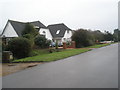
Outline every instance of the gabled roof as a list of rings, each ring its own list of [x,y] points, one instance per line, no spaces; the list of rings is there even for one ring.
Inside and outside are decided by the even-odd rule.
[[[66,24],[61,23],[59,24],[48,25],[47,27],[50,31],[50,32],[53,37],[53,38],[60,37],[64,37],[64,35],[67,29],[68,30],[72,30],[65,25]],[[59,34],[57,34],[55,33],[59,30],[60,30]]]
[[[24,29],[26,24],[29,23],[33,25],[34,26],[38,26],[40,28],[45,28],[47,27],[40,22],[41,21],[28,22],[22,22],[10,20],[9,19],[7,23],[10,22],[12,26],[18,35],[19,36],[21,36],[22,32]],[[4,29],[2,35],[4,33],[5,29],[4,27]]]

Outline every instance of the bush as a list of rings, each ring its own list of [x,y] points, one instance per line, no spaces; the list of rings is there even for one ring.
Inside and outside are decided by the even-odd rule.
[[[24,37],[23,38],[31,39],[32,35],[31,37],[31,34],[26,34],[22,36]]]
[[[27,34],[23,35],[23,38],[25,38],[29,39],[30,42],[32,47],[34,46],[34,37],[30,34]]]
[[[76,46],[77,48],[89,46],[94,44],[95,43],[94,38],[91,33],[92,32],[82,29],[75,31],[72,37],[72,40],[76,42]]]
[[[19,59],[22,58],[28,57],[31,52],[31,45],[29,40],[25,38],[15,38],[11,40],[8,42],[8,49],[13,53],[14,57]]]
[[[39,46],[41,48],[48,48],[51,42],[52,41],[48,40],[43,36],[40,35],[36,37],[34,41],[35,43],[35,45]]]

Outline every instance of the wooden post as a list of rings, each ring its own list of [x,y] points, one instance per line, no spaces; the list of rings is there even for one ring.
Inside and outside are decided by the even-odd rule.
[[[63,44],[63,49],[67,49],[67,46],[65,42]]]

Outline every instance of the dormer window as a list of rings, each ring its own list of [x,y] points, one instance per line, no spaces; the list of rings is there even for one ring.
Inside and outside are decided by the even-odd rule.
[[[67,30],[67,33],[69,33],[69,30]]]
[[[59,34],[60,32],[60,30],[57,30],[56,34]]]

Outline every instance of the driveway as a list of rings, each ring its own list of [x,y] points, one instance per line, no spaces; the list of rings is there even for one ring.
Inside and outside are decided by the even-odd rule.
[[[96,49],[93,50],[79,55],[74,56],[61,60],[43,64],[41,64],[35,67],[31,68],[3,77],[3,88],[117,88],[118,86],[118,44],[112,44],[112,45]]]

